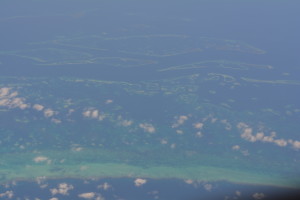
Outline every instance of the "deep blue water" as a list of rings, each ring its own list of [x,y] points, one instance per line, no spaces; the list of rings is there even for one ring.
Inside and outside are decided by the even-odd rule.
[[[162,180],[148,179],[146,184],[139,186],[135,186],[134,179],[128,178],[120,178],[116,179],[106,178],[99,179],[72,179],[44,180],[39,183],[32,181],[27,182],[21,181],[14,183],[7,184],[6,188],[0,187],[0,189],[8,191],[14,191],[14,199],[22,199],[25,197],[31,199],[39,198],[40,199],[49,199],[53,198],[64,199],[83,199],[78,196],[79,194],[93,192],[95,195],[94,199],[99,196],[104,199],[114,200],[115,199],[121,199],[138,200],[142,199],[147,200],[158,199],[167,200],[171,199],[176,200],[180,200],[185,199],[190,200],[213,199],[235,199],[252,200],[256,198],[261,198],[266,200],[287,199],[292,199],[300,194],[299,192],[294,189],[288,189],[264,186],[233,184],[224,181],[216,182],[197,182],[192,184],[188,184],[181,180],[173,179],[164,179]],[[51,193],[51,189],[58,188],[60,184],[66,184],[71,188],[67,190],[67,193],[59,193],[55,194]],[[107,188],[103,188],[103,184],[107,184]],[[263,196],[257,197],[262,193],[265,195]]]

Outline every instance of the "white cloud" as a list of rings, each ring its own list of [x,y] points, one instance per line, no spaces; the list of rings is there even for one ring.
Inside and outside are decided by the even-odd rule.
[[[202,129],[204,125],[205,124],[198,122],[200,123],[197,123],[193,124],[194,128],[197,129]]]
[[[205,190],[210,191],[212,190],[212,184],[206,184],[203,186]]]
[[[93,110],[91,114],[91,118],[98,118],[99,112],[98,110]]]
[[[273,137],[274,138],[273,136],[264,136],[262,139],[263,142],[270,142],[270,143],[274,141]]]
[[[243,129],[248,127],[248,125],[246,123],[242,122],[241,122],[237,124],[237,128],[239,129]]]
[[[127,127],[133,124],[133,121],[131,120],[123,120],[121,123],[122,126]]]
[[[0,98],[1,98],[8,95],[11,88],[3,87],[5,88],[0,88]]]
[[[30,107],[28,104],[23,103],[18,106],[18,107],[23,110]]]
[[[106,117],[105,114],[101,114],[99,110],[95,109],[93,109],[89,108],[82,112],[82,115],[87,118],[99,119],[97,120],[101,121]]]
[[[13,191],[7,191],[3,193],[0,193],[0,197],[6,197],[10,199],[14,196],[14,195]]]
[[[48,157],[42,156],[38,156],[36,157],[32,160],[36,163],[44,163],[45,162],[47,164],[51,164],[52,160],[51,161]]]
[[[108,104],[113,103],[113,100],[109,99],[108,100],[107,99],[105,103]]]
[[[100,114],[98,120],[101,121],[105,119],[106,118],[105,114]]]
[[[290,141],[292,142],[292,146],[296,149],[300,149],[300,141]]]
[[[188,116],[184,115],[182,115],[178,117],[175,117],[176,121],[172,126],[172,128],[175,128],[179,126],[184,124],[187,119],[188,121]]]
[[[211,123],[215,123],[218,119],[216,118],[212,118],[211,121]]]
[[[200,138],[203,137],[203,133],[200,131],[199,131],[195,133],[196,137]]]
[[[56,112],[49,108],[45,110],[44,111],[44,116],[48,118],[49,117],[53,116],[55,113]]]
[[[97,186],[97,188],[105,190],[107,190],[112,187],[111,185],[106,182],[102,184]]]
[[[165,139],[161,139],[160,142],[162,144],[167,144],[169,142]]]
[[[84,117],[89,117],[87,118],[91,117],[91,112],[92,114],[91,110],[87,110],[82,113]]]
[[[221,123],[225,125],[225,129],[227,130],[231,130],[232,129],[232,125],[225,119],[221,120]]]
[[[87,193],[83,193],[78,195],[78,197],[79,197],[86,199],[91,199],[95,197],[97,195],[93,192],[89,192]]]
[[[282,147],[287,146],[287,141],[286,141],[283,139],[278,139],[274,140],[274,143],[277,144],[277,145]]]
[[[262,193],[255,193],[251,196],[256,200],[260,200],[265,198],[265,195]]]
[[[238,145],[234,145],[233,147],[232,145],[232,150],[239,150],[240,148],[240,146]]]
[[[246,127],[248,128],[244,128],[243,133],[241,135],[242,138],[249,141],[254,142],[256,141],[256,137],[252,135],[252,128]]]
[[[20,109],[24,109],[30,106],[24,103],[24,99],[22,98],[13,98],[13,100],[12,98],[9,106],[13,108],[19,107]]]
[[[242,132],[241,137],[246,140],[253,142],[260,141],[264,142],[273,143],[281,147],[283,147],[287,146],[288,143],[292,144],[294,147],[294,141],[290,140],[280,139],[275,139],[276,137],[276,132],[273,131],[269,134],[271,135],[266,135],[262,132],[259,132],[254,135],[252,134],[253,130],[246,124],[241,122],[241,123],[238,124],[237,127]],[[299,149],[300,147],[300,142],[299,144]]]
[[[241,192],[237,190],[236,192],[235,190],[235,194],[238,196],[241,196],[242,193]]]
[[[74,186],[70,184],[64,183],[60,183],[57,188],[54,188],[50,189],[51,194],[54,195],[58,194],[65,195],[69,195],[69,191],[74,189]]]
[[[39,185],[43,184],[46,179],[46,177],[44,176],[40,176],[36,178],[36,181],[38,185]]]
[[[44,109],[44,106],[39,104],[35,104],[33,105],[33,109],[34,109],[38,111],[40,111]]]
[[[263,140],[264,136],[264,133],[262,132],[258,132],[255,137],[256,137],[257,140]]]
[[[78,152],[83,150],[83,148],[78,146],[74,146],[70,149],[74,152]]]
[[[147,181],[146,179],[137,178],[137,180],[136,178],[134,182],[135,186],[139,187],[145,184]]]
[[[146,132],[150,133],[154,133],[156,131],[154,126],[152,124],[146,123],[142,123],[140,124],[139,125],[140,129],[141,128]]]
[[[14,92],[9,95],[9,98],[12,98],[18,96],[18,92],[14,91],[16,92]]]
[[[30,107],[30,105],[25,103],[25,99],[23,98],[16,97],[18,94],[18,92],[14,92],[10,94],[9,95],[10,89],[11,88],[0,88],[0,106],[5,106],[11,108],[19,108],[23,110]]]
[[[8,100],[10,99],[3,99],[1,100],[0,101],[0,106],[8,106],[10,101]]]
[[[184,182],[188,184],[193,184],[195,182],[191,179],[184,180]]]

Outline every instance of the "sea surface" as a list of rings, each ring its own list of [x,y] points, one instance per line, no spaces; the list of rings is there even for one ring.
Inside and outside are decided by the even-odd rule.
[[[300,181],[300,66],[299,55],[300,49],[299,2],[291,0],[281,1],[271,0],[259,1],[217,0],[155,1],[119,0],[114,1],[78,0],[13,0],[0,2],[0,199],[40,200],[87,199],[99,200],[184,199],[275,199],[299,197]]]

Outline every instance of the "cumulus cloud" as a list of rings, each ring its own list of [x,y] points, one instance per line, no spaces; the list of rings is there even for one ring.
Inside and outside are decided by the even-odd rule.
[[[262,193],[255,193],[251,196],[256,200],[260,200],[265,198],[265,195]]]
[[[41,163],[46,162],[48,165],[49,163],[50,165],[51,161],[48,157],[42,156],[38,156],[36,157],[32,160],[36,163]]]
[[[123,119],[123,118],[120,114],[117,118],[119,122],[118,121],[118,125],[125,127],[131,126],[133,124],[133,120],[129,120]]]
[[[300,141],[294,141],[293,143],[293,147],[296,148],[300,148]]]
[[[146,184],[147,180],[145,179],[138,178],[134,180],[134,182],[135,186],[139,187],[145,184]]]
[[[203,133],[201,131],[197,131],[199,132],[196,132],[195,136],[196,134],[196,137],[200,138],[203,137]]]
[[[300,149],[300,141],[295,140],[297,141],[289,140],[288,139],[288,143],[291,144],[294,149]]]
[[[204,125],[204,124],[199,122],[194,124],[193,125],[195,129],[202,129]]]
[[[141,128],[146,132],[150,133],[154,133],[156,131],[154,126],[152,124],[148,123],[140,123],[139,126]]]
[[[97,186],[98,190],[99,189],[107,190],[112,187],[111,185],[106,182],[105,182],[102,184]]]
[[[239,150],[240,148],[240,146],[238,145],[234,145],[233,147],[232,145],[232,150]]]
[[[132,125],[133,123],[133,121],[131,120],[122,120],[121,123],[122,126],[127,127]]]
[[[176,144],[174,143],[173,142],[170,146],[171,149],[175,149],[176,148]]]
[[[113,103],[113,100],[109,99],[108,100],[107,99],[105,103],[107,104],[109,104]]]
[[[91,110],[87,110],[82,113],[83,116],[88,118],[92,116],[91,115],[92,111]]]
[[[169,142],[165,139],[161,139],[160,142],[162,144],[167,144]]]
[[[83,148],[78,146],[74,146],[70,149],[74,152],[78,152],[83,150]]]
[[[235,190],[235,194],[238,196],[241,196],[243,194],[241,192],[237,190],[236,192]]]
[[[179,126],[184,124],[187,119],[188,121],[188,116],[184,115],[182,115],[178,117],[175,117],[176,121],[172,126],[172,128],[176,128],[179,127]]]
[[[278,145],[279,146],[283,146],[281,147],[287,146],[288,142],[283,139],[278,139],[274,140],[274,143]]]
[[[89,108],[82,112],[82,115],[87,118],[98,119],[100,121],[102,121],[105,117],[105,115],[100,113],[100,111],[96,109],[92,108]]]
[[[91,118],[98,118],[99,112],[98,110],[93,110],[91,113]]]
[[[48,117],[52,117],[55,113],[56,112],[49,108],[45,110],[44,111],[44,116],[48,118]]]
[[[4,197],[11,199],[14,195],[13,191],[7,191],[3,193],[0,193],[0,196],[1,198]]]
[[[237,128],[242,132],[241,135],[242,138],[251,142],[261,141],[263,142],[272,143],[277,145],[281,147],[284,147],[288,145],[289,142],[295,149],[295,147],[300,148],[300,142],[299,145],[292,140],[279,139],[275,139],[276,137],[276,132],[273,131],[269,134],[271,135],[265,135],[265,133],[261,132],[259,132],[254,135],[253,132],[252,128],[251,128],[246,124],[242,122],[237,125]]]
[[[89,192],[87,193],[82,193],[78,195],[78,197],[86,199],[91,199],[95,197],[97,195],[93,192]]]
[[[184,180],[184,182],[188,184],[193,184],[195,182],[191,179]]]
[[[23,103],[18,106],[18,107],[23,110],[30,107],[28,104],[25,104]]]
[[[68,112],[68,116],[70,116],[74,111],[75,113],[75,109],[69,109]]]
[[[211,123],[215,123],[218,119],[216,118],[212,118],[211,121]]]
[[[39,104],[35,104],[33,105],[33,109],[34,109],[38,111],[42,111],[44,108],[44,106]]]
[[[253,129],[248,127],[244,129],[242,134],[241,135],[242,138],[249,141],[254,142],[257,140],[255,136],[253,135],[252,134],[253,131],[251,130]]]
[[[204,184],[204,186],[203,186],[205,190],[210,191],[211,191],[213,186],[211,185],[213,184]]]
[[[0,98],[4,97],[8,95],[10,90],[11,90],[11,88],[5,87],[1,88],[0,89]]]
[[[8,106],[9,104],[9,99],[1,99],[0,102],[0,106]]]
[[[0,88],[0,106],[3,106],[11,108],[18,108],[22,109],[22,110],[27,108],[31,106],[30,105],[25,103],[25,99],[23,98],[16,97],[18,94],[18,92],[14,92],[10,93],[11,88]]]
[[[46,179],[46,177],[44,176],[40,176],[36,178],[36,181],[38,185],[41,185]]]
[[[12,98],[18,96],[18,92],[14,91],[16,92],[12,92],[9,96],[9,98]]]
[[[24,101],[25,101],[24,98],[15,98],[11,99],[9,104],[8,106],[12,108],[16,108],[25,109],[29,107],[30,107],[28,103],[27,105]]]
[[[100,121],[104,120],[106,116],[104,115],[106,114],[100,114],[98,118],[99,122]]]
[[[74,189],[74,186],[70,184],[64,183],[60,183],[57,188],[54,188],[50,189],[51,194],[54,195],[58,194],[65,195],[69,195],[69,191]]]
[[[232,129],[232,125],[225,119],[221,120],[220,122],[225,125],[225,129],[227,130],[231,130]]]

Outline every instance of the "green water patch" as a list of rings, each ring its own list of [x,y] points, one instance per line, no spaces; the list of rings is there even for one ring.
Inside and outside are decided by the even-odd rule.
[[[50,151],[48,152],[31,153],[8,155],[2,155],[0,171],[1,179],[2,183],[14,180],[28,180],[35,179],[39,177],[56,178],[95,178],[112,177],[116,178],[123,177],[129,177],[136,178],[141,177],[146,178],[167,179],[165,178],[188,179],[198,181],[218,181],[222,180],[237,183],[259,185],[266,185],[284,187],[296,187],[300,184],[297,179],[282,173],[274,173],[266,169],[261,171],[257,170],[234,169],[229,167],[216,167],[208,163],[195,165],[196,164],[190,164],[188,160],[184,163],[180,163],[177,165],[164,164],[143,166],[137,164],[112,161],[112,157],[116,156],[117,154],[105,152],[106,158],[109,160],[97,161],[97,162],[92,159],[97,153],[66,152],[60,151]]]

